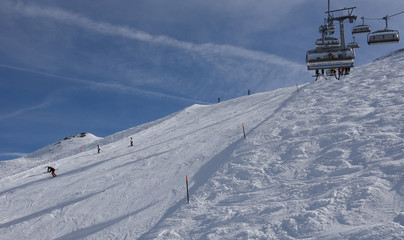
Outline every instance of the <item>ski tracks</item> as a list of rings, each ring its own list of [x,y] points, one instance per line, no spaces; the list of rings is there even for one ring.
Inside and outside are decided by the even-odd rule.
[[[192,182],[190,190],[191,201],[196,201],[196,204],[203,208],[204,208],[211,204],[202,206],[198,204],[204,198],[199,192],[204,192],[208,186],[214,186],[216,180],[211,181],[216,177],[225,169],[226,169],[241,157],[244,153],[239,151],[245,146],[245,140],[240,133],[240,138],[230,143],[201,167],[198,171],[192,175],[191,182]],[[259,101],[251,110],[246,112],[239,110],[237,114],[230,117],[220,122],[239,119],[254,120],[248,122],[247,142],[249,135],[260,133],[259,128],[266,122],[267,122],[272,118],[284,107],[289,103],[294,96],[295,92],[290,89],[287,96],[284,96],[285,92],[281,92],[274,96]],[[179,212],[187,211],[188,208],[183,206],[183,199],[178,202],[165,212],[166,213],[152,229],[146,233],[142,235],[140,239],[147,239],[151,237],[163,236],[167,235],[172,237],[179,234],[168,230],[163,230],[157,233],[157,229],[164,229],[165,222],[170,222],[174,214],[178,216]],[[232,205],[233,200],[227,197],[220,202],[219,203],[217,198],[215,201],[218,206],[223,205]],[[243,172],[237,171],[236,176],[238,178],[247,180],[250,176],[248,171]],[[250,194],[254,194],[254,190],[250,189],[250,193],[246,192],[244,197],[246,197],[245,200],[249,199]],[[250,113],[255,113],[261,109],[263,113],[259,116],[251,116]],[[233,201],[238,202],[242,200],[243,196],[239,196]],[[195,204],[191,203],[195,207],[191,207],[192,211],[196,211]],[[214,126],[210,125],[203,128],[209,128]],[[245,154],[248,154],[248,150],[244,150]],[[278,106],[275,108],[271,109],[271,106]],[[223,185],[223,183],[216,183]],[[213,191],[211,194],[215,194]],[[226,213],[231,215],[231,213]]]

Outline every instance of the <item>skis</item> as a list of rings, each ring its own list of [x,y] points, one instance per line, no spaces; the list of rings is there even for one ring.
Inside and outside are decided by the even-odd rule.
[[[53,176],[50,177],[51,179],[57,176],[57,175]],[[49,172],[45,172],[43,174],[47,173]]]
[[[316,78],[315,81],[316,81],[321,77],[322,77],[326,80],[328,80],[324,74],[319,74],[312,76]]]

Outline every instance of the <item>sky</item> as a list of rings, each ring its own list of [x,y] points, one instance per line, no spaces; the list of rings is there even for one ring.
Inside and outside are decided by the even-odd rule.
[[[312,73],[306,70],[305,53],[314,47],[315,40],[321,37],[317,30],[326,17],[327,1],[311,0],[270,1],[256,0],[189,1],[179,0],[135,1],[131,0],[99,1],[76,0],[62,1],[42,0],[19,1],[1,0],[0,5],[0,100],[0,160],[11,159],[26,154],[80,132],[89,132],[102,137],[160,118],[194,104],[215,104],[219,96],[223,101],[247,94],[248,88],[254,93],[302,84],[313,81]],[[354,12],[358,17],[358,22],[345,25],[347,42],[352,40],[350,31],[355,24],[361,24],[360,17],[378,18],[404,11],[404,2],[394,0],[380,1],[372,0],[354,1],[331,1],[331,9],[357,6]],[[355,37],[362,47],[356,51],[355,66],[366,64],[392,51],[403,48],[403,43],[387,45],[367,46],[365,34]],[[404,13],[389,19],[389,28],[404,31]],[[370,20],[364,23],[371,25],[373,30],[384,29],[384,21]]]

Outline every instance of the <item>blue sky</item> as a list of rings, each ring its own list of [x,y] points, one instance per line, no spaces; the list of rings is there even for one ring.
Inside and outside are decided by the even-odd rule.
[[[256,0],[198,0],[143,0],[109,0],[23,1],[1,0],[0,5],[0,132],[0,159],[10,159],[36,150],[78,132],[90,132],[101,137],[160,118],[193,104],[214,104],[219,96],[224,100],[245,95],[250,88],[253,92],[261,92],[313,81],[304,63],[306,50],[314,48],[315,39],[319,38],[318,28],[326,17],[327,1],[311,0],[268,1]],[[404,10],[404,2],[393,0],[382,1],[370,0],[354,1],[340,0],[331,2],[331,8],[357,7],[354,12],[359,17],[378,18]],[[404,47],[402,42],[391,45],[367,46],[365,35],[355,37],[362,47],[356,51],[356,66],[365,64],[385,54]],[[389,28],[404,31],[404,14],[391,18]],[[368,21],[374,30],[384,28],[384,21]],[[345,24],[348,42],[352,39],[349,33],[354,24]]]

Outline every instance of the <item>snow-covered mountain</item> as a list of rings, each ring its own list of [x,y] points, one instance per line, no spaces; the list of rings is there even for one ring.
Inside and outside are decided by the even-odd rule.
[[[73,136],[19,159],[0,162],[0,239],[404,239],[404,78],[404,51],[398,51],[372,63],[353,69],[351,75],[341,80],[322,80],[301,86],[298,93],[294,87],[242,97],[208,106],[195,105],[159,120],[102,138],[89,134],[81,134]],[[44,171],[48,164],[56,168],[56,179]],[[186,199],[186,174],[189,181],[190,204]],[[97,153],[96,144],[101,144],[101,153]],[[133,138],[134,146],[130,148],[129,137]],[[242,124],[245,128],[246,138],[244,138]]]

